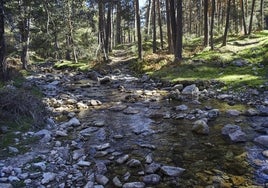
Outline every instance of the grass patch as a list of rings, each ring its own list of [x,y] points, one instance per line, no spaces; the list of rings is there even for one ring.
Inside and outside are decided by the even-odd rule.
[[[265,31],[257,33],[252,36],[237,37],[229,37],[230,39],[226,47],[220,47],[220,43],[215,44],[216,47],[214,51],[211,51],[207,48],[199,50],[195,53],[188,52],[187,50],[193,50],[198,49],[201,42],[200,37],[199,39],[195,38],[186,42],[186,47],[184,49],[185,59],[179,64],[174,64],[172,56],[164,54],[157,55],[147,54],[142,62],[138,64],[140,71],[148,74],[154,77],[173,82],[208,80],[217,80],[225,83],[227,89],[236,89],[244,87],[258,87],[267,81],[268,71],[268,32]],[[240,66],[234,65],[233,60],[244,60],[247,64]]]
[[[73,69],[82,71],[86,71],[90,69],[91,68],[89,63],[88,60],[81,60],[77,63],[76,63],[72,61],[63,60],[61,61],[60,61],[56,63],[55,63],[54,67],[57,69]]]

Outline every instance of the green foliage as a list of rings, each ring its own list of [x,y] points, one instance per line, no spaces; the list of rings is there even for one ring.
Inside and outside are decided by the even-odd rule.
[[[71,61],[63,60],[58,62],[53,66],[57,69],[64,69],[68,68],[73,69],[84,71],[86,71],[90,69],[89,63],[88,60],[80,61],[77,63]]]

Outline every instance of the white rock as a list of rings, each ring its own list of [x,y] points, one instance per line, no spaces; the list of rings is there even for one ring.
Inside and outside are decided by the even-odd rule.
[[[41,184],[46,184],[54,180],[55,180],[56,176],[56,174],[54,173],[48,172],[43,174],[43,179],[41,180]]]
[[[185,170],[185,169],[179,167],[167,166],[162,166],[161,169],[162,172],[166,175],[174,177],[176,176],[180,176]]]

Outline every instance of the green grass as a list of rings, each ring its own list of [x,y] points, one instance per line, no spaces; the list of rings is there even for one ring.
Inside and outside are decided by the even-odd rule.
[[[63,69],[68,68],[82,71],[86,71],[90,69],[90,65],[88,61],[86,60],[82,61],[84,60],[81,60],[77,63],[76,63],[72,61],[63,60],[58,62],[53,66],[57,69]]]
[[[258,87],[267,81],[268,71],[268,31],[264,31],[254,34],[253,36],[235,37],[230,37],[227,47],[220,47],[220,43],[216,44],[217,48],[213,51],[211,51],[207,48],[203,49],[203,50],[193,54],[186,51],[188,50],[192,50],[200,45],[201,40],[195,38],[191,41],[187,41],[186,50],[184,47],[184,54],[186,58],[179,64],[175,64],[171,58],[166,56],[164,58],[161,56],[157,57],[149,56],[139,63],[139,67],[141,71],[149,74],[154,77],[173,82],[204,80],[217,80],[225,83],[226,90],[231,88],[236,89],[246,87]],[[231,62],[238,59],[242,59],[248,62],[248,65],[240,67],[233,65]],[[186,54],[190,54],[189,58]]]

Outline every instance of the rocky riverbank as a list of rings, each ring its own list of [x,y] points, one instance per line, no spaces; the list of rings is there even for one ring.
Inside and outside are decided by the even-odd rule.
[[[203,84],[199,82],[188,84],[165,84],[153,80],[145,75],[140,78],[132,76],[127,66],[118,67],[113,69],[105,75],[95,71],[90,71],[86,73],[67,70],[55,70],[50,67],[41,67],[39,72],[27,78],[27,87],[38,86],[45,95],[43,101],[51,113],[51,117],[47,118],[47,124],[44,129],[34,132],[23,133],[22,137],[39,137],[38,143],[30,145],[31,150],[23,154],[14,146],[8,147],[6,151],[15,155],[0,161],[0,187],[82,187],[86,188],[117,187],[133,188],[138,187],[204,187],[208,186],[233,187],[262,187],[268,178],[267,167],[267,153],[266,148],[268,141],[267,131],[268,109],[267,91],[260,91],[251,89],[239,94],[231,92],[223,93],[214,89],[215,82]]]

